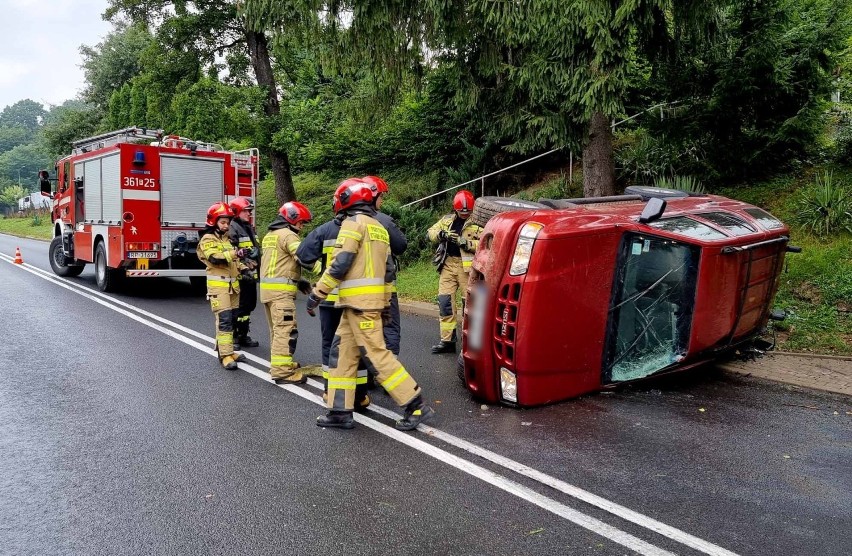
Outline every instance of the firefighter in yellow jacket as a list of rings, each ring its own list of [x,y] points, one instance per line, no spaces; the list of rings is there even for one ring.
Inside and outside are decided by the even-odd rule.
[[[297,291],[310,294],[310,284],[301,278],[300,264],[294,255],[300,244],[299,234],[304,224],[311,221],[312,215],[306,206],[297,202],[287,202],[280,207],[279,214],[268,227],[268,232],[263,239],[260,274],[260,300],[264,306],[269,328],[270,344],[270,376],[276,384],[304,384],[307,379],[298,369],[300,365],[292,360],[297,345],[298,331],[295,313],[295,299]]]
[[[456,333],[457,323],[456,292],[461,288],[463,296],[468,283],[469,274],[474,255],[479,243],[482,228],[469,220],[474,204],[474,197],[470,191],[462,190],[455,195],[453,202],[454,214],[445,215],[426,232],[430,241],[439,245],[435,260],[440,274],[438,294],[440,334],[440,342],[432,347],[432,353],[456,353]]]
[[[382,329],[382,312],[390,303],[390,289],[386,287],[392,279],[394,269],[387,230],[374,217],[374,187],[359,181],[348,180],[339,186],[334,196],[334,211],[345,215],[332,254],[332,262],[325,270],[308,298],[307,311],[312,317],[320,303],[333,289],[338,288],[336,307],[342,308],[343,312],[336,334],[337,353],[330,353],[327,405],[328,414],[317,418],[317,426],[350,429],[354,427],[353,412],[355,405],[358,363],[361,356],[368,360],[376,370],[377,380],[398,405],[404,407],[404,417],[394,425],[399,430],[414,430],[420,423],[432,421],[435,411],[423,402],[420,388],[405,368],[386,346]]]
[[[229,225],[233,214],[228,205],[223,202],[217,202],[209,208],[207,214],[206,227],[197,246],[197,255],[207,268],[206,272],[207,282],[207,297],[215,318],[217,352],[221,363],[227,370],[235,370],[238,362],[246,360],[244,355],[234,353],[234,313],[239,303],[239,277],[242,270],[250,270],[248,266],[240,261],[241,252],[232,245],[228,236]]]

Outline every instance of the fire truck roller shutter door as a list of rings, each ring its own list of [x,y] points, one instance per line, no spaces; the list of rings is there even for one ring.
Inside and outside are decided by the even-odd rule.
[[[82,174],[75,172],[75,178],[83,177],[84,215],[84,220],[90,222],[99,223],[102,219],[100,159],[87,161],[81,164],[75,165],[75,170],[80,167],[84,168]]]
[[[100,171],[101,175],[102,207],[102,217],[105,222],[117,223],[121,222],[122,212],[122,198],[120,172],[120,165],[119,154],[116,153],[102,158]]]
[[[203,225],[203,219],[200,215],[204,215],[212,202],[224,199],[224,163],[222,159],[182,156],[170,156],[162,155],[161,160],[161,177],[160,182],[162,219],[163,225],[192,224]]]

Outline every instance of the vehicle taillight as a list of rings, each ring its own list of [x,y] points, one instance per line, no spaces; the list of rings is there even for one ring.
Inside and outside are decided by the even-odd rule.
[[[126,243],[124,248],[128,251],[155,251],[159,250],[159,243],[154,243],[147,242],[143,243]]]
[[[511,276],[523,275],[527,272],[534,244],[537,237],[543,227],[542,224],[535,222],[527,222],[522,226],[513,256],[509,272]]]

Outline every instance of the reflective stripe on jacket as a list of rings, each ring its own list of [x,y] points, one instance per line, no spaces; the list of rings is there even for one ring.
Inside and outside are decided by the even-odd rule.
[[[459,246],[463,267],[466,271],[470,269],[480,238],[483,229],[480,225],[474,224],[469,218],[465,220],[460,236],[466,240],[466,247]],[[435,243],[439,242],[438,236],[440,231],[450,232],[454,221],[457,215],[453,213],[444,216],[427,230],[427,236],[430,242]]]
[[[196,252],[199,259],[206,267],[208,293],[226,293],[240,290],[238,279],[240,271],[240,264],[236,258],[235,249],[226,234],[219,234],[214,232],[203,235],[198,244]]]
[[[360,213],[346,219],[342,224],[332,254],[332,262],[317,283],[316,288],[322,296],[328,295],[334,288],[338,288],[339,298],[336,303],[336,307],[347,307],[364,310],[381,310],[388,304],[390,292],[386,286],[392,273],[393,263],[390,257],[390,244],[388,231],[374,218],[366,214]]]
[[[262,251],[260,271],[260,302],[266,303],[287,297],[294,297],[297,290],[296,283],[301,277],[301,270],[295,255],[300,243],[299,236],[289,228],[281,228],[267,232],[262,242]]]

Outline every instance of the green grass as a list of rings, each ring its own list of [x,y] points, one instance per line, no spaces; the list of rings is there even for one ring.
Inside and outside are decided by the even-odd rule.
[[[439,276],[434,265],[429,261],[421,261],[408,265],[403,265],[400,271],[397,282],[398,288],[398,295],[404,299],[428,302],[437,302],[438,282]]]
[[[29,216],[19,217],[18,216],[0,218],[0,233],[3,233],[20,237],[24,237],[48,240],[52,239],[52,225],[49,217],[42,216],[38,225],[34,225],[34,216]]]

